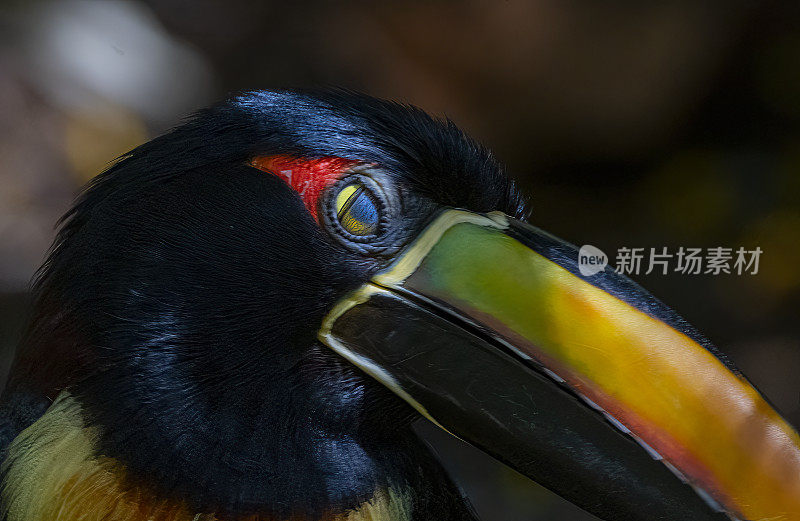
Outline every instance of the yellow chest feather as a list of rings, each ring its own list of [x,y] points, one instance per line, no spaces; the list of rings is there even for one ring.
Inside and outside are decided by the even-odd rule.
[[[64,392],[40,419],[20,434],[9,446],[8,455],[2,467],[5,478],[0,489],[1,508],[0,517],[5,513],[7,521],[218,521],[214,514],[192,512],[180,501],[155,499],[148,492],[137,486],[124,485],[124,468],[111,458],[97,457],[95,452],[98,436],[97,428],[84,426],[80,404]],[[352,511],[326,517],[323,521],[405,521],[411,518],[407,502],[391,490],[379,490],[374,498]],[[235,521],[302,521],[299,519],[280,520],[262,516],[249,516]]]

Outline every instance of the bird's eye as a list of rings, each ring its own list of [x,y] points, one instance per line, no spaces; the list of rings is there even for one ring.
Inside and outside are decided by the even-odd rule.
[[[323,193],[319,209],[320,222],[324,224],[327,231],[343,245],[360,253],[372,256],[387,255],[402,245],[398,234],[403,228],[399,194],[392,182],[382,171],[372,166],[354,167],[343,177],[338,180]]]
[[[365,237],[377,235],[380,224],[380,208],[377,199],[368,188],[360,183],[354,183],[346,186],[338,193],[335,200],[336,216],[339,223],[346,232],[358,237]]]

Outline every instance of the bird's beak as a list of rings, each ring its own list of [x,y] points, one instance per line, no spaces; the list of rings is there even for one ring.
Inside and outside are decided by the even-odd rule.
[[[673,312],[629,280],[610,269],[588,276],[580,275],[577,249],[531,226],[499,214],[482,215],[458,210],[444,210],[386,269],[341,302],[327,315],[319,336],[328,346],[394,391],[432,421],[601,518],[619,520],[704,520],[709,519],[800,520],[800,438],[742,375],[713,353],[713,348]]]

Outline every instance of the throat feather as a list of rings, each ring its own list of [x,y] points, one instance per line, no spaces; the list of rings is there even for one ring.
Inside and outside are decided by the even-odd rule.
[[[124,466],[114,459],[98,455],[96,450],[100,433],[98,428],[85,425],[80,403],[64,391],[43,416],[23,432],[9,445],[7,458],[2,465],[3,482],[0,491],[0,519],[14,521],[223,521],[213,513],[194,513],[182,500],[157,498],[147,487],[127,482]],[[377,491],[374,497],[353,510],[324,516],[321,521],[405,521],[412,518],[408,498],[388,489]],[[277,519],[269,515],[252,514],[236,517],[224,516],[224,521],[304,521],[300,518]]]

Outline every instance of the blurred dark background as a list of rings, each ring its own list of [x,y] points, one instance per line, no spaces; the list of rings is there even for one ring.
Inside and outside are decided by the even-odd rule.
[[[176,0],[116,2],[65,1],[0,3],[0,383],[4,378],[26,311],[28,282],[52,239],[54,222],[68,207],[77,190],[114,157],[179,122],[184,115],[235,90],[334,84],[408,102],[450,117],[494,150],[533,198],[533,223],[575,243],[597,245],[612,257],[619,247],[761,247],[763,251],[758,275],[640,275],[634,278],[677,310],[727,352],[792,423],[800,426],[800,2],[599,2],[565,0],[373,3]],[[585,520],[590,517],[466,445],[421,425],[486,521]]]

